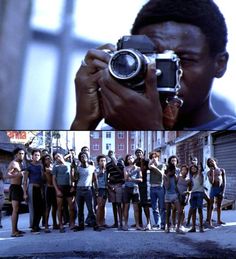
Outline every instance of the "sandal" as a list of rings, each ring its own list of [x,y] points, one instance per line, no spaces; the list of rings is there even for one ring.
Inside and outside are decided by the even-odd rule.
[[[124,231],[128,231],[128,226],[123,226],[122,229]]]
[[[19,230],[16,232],[20,234],[25,234],[27,232]]]
[[[23,235],[17,232],[13,234],[11,234],[11,237],[23,237]]]

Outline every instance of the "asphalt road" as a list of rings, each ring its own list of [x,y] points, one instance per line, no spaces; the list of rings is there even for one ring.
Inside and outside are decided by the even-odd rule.
[[[146,258],[174,258],[178,257],[197,258],[236,258],[236,222],[235,211],[231,212],[225,211],[223,214],[223,219],[228,221],[226,226],[216,228],[212,230],[207,230],[203,233],[187,233],[183,235],[172,232],[168,234],[158,230],[146,231],[136,231],[132,228],[128,231],[119,231],[115,229],[107,229],[101,232],[95,232],[90,227],[81,232],[71,232],[67,226],[65,233],[60,233],[57,229],[48,234],[42,231],[39,235],[32,234],[28,228],[29,214],[20,214],[19,227],[27,232],[23,237],[15,238],[10,237],[11,231],[10,218],[6,216],[3,220],[4,229],[0,230],[0,257],[3,258]],[[112,225],[112,215],[110,205],[107,210],[107,223]],[[133,212],[131,207],[130,216],[130,224],[133,224]]]

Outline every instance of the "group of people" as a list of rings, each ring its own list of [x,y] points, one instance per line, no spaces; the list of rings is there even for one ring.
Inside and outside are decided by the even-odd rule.
[[[137,148],[134,155],[128,154],[123,158],[117,159],[114,152],[110,150],[107,155],[98,155],[95,162],[90,159],[88,147],[83,147],[77,158],[73,149],[66,155],[55,152],[52,157],[48,152],[42,154],[41,149],[33,149],[32,154],[32,160],[24,163],[25,151],[18,147],[14,152],[15,158],[9,165],[6,176],[11,182],[9,193],[9,198],[12,203],[12,237],[21,237],[25,232],[18,229],[19,205],[24,199],[29,205],[29,222],[32,233],[40,233],[41,229],[39,225],[42,219],[45,233],[50,233],[49,222],[50,211],[52,210],[52,229],[58,229],[60,233],[64,233],[67,222],[71,231],[83,231],[86,225],[97,231],[101,231],[107,228],[115,228],[119,230],[128,231],[130,226],[139,231],[155,229],[160,229],[169,233],[172,227],[177,233],[196,232],[196,225],[197,210],[199,215],[199,231],[204,233],[204,227],[213,228],[212,221],[212,214],[215,198],[217,206],[217,225],[225,224],[221,219],[221,206],[224,195],[226,183],[226,177],[225,170],[218,167],[215,159],[211,158],[207,160],[208,171],[206,175],[211,186],[209,191],[205,185],[205,175],[202,165],[198,163],[197,158],[193,158],[190,165],[182,165],[178,168],[178,158],[174,155],[169,157],[167,163],[160,162],[161,150],[149,152],[149,158],[145,158],[145,153],[141,148]],[[114,222],[110,227],[106,223],[106,200],[112,204]],[[131,201],[133,205],[135,225],[129,225],[129,213]],[[207,203],[207,221],[203,224],[203,198]],[[185,206],[190,203],[188,214],[185,219]],[[87,207],[88,215],[84,217],[84,206],[85,202]],[[152,210],[154,222],[151,223],[150,206]],[[192,227],[187,230],[183,227],[189,226],[192,218]],[[146,219],[145,224],[142,217],[143,211]],[[78,225],[76,222],[78,217]]]

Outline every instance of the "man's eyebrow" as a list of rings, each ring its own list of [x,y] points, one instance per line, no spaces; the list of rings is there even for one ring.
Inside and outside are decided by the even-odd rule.
[[[201,53],[200,49],[198,52],[198,50],[188,49],[178,48],[180,49],[176,49],[175,52],[179,55],[184,55],[199,56]]]

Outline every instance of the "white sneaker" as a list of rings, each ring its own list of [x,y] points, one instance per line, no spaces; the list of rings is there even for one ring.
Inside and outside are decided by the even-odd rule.
[[[145,227],[145,230],[151,230],[152,228],[150,223],[146,225],[148,226]]]
[[[156,229],[159,229],[160,226],[158,224],[154,224],[152,227]]]

